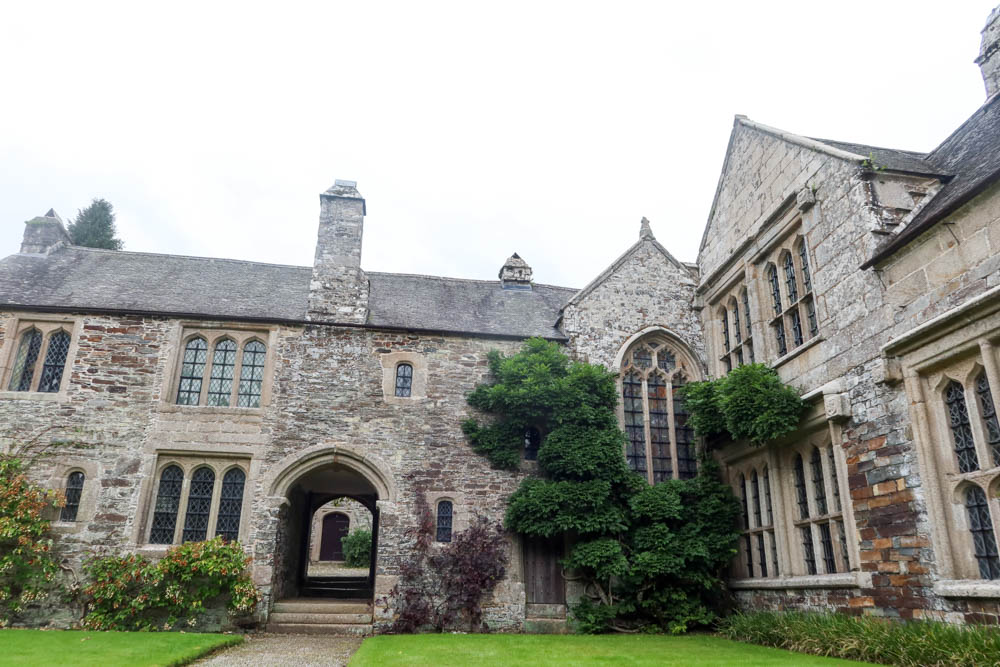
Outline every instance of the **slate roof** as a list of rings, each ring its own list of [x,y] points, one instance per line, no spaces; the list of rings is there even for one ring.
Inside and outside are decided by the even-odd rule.
[[[814,140],[835,148],[859,155],[863,158],[870,158],[875,166],[882,168],[898,171],[935,175],[941,175],[945,174],[940,166],[934,164],[927,159],[927,154],[918,152],[894,149],[854,143],[815,138]]]
[[[301,322],[306,319],[311,268],[212,258],[102,250],[70,246],[45,254],[15,254],[0,261],[0,307],[35,307],[45,309],[151,314],[228,319]],[[560,308],[577,290],[536,284],[532,290],[502,290],[499,281],[481,281],[370,272],[369,326],[501,336],[564,338],[555,325]]]

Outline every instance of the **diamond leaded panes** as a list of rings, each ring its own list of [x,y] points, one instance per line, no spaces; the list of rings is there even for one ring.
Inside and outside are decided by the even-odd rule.
[[[42,333],[36,329],[30,329],[23,334],[16,354],[8,387],[9,391],[30,391],[35,368],[42,342]]]
[[[977,379],[976,384],[976,391],[979,398],[982,419],[988,445],[995,465],[1000,467],[1000,425],[998,421],[996,409],[988,379],[985,371],[982,371]]]
[[[972,485],[966,490],[966,507],[969,519],[969,528],[973,538],[974,554],[978,564],[980,575],[983,579],[1000,579],[1000,560],[986,496],[982,488]]]
[[[196,337],[186,343],[182,364],[176,403],[180,405],[198,405],[200,397],[207,358],[208,347],[204,338]]]
[[[786,289],[790,305],[798,300],[798,293],[794,265],[792,257],[790,253],[784,255],[783,267],[785,274]]]
[[[84,472],[74,471],[68,475],[65,490],[65,504],[60,513],[60,521],[69,522],[75,522],[77,517],[85,478]]]
[[[438,503],[437,508],[436,542],[451,542],[452,538],[453,510],[453,505],[451,501],[443,500]]]
[[[413,370],[412,365],[407,363],[401,363],[396,367],[395,394],[396,397],[411,397]]]
[[[153,544],[171,544],[173,541],[183,481],[183,471],[177,465],[171,465],[162,471],[155,504],[149,542]]]
[[[70,335],[65,331],[59,330],[50,335],[38,387],[38,391],[51,393],[58,392],[63,374],[70,343]]]
[[[242,358],[237,403],[237,407],[260,408],[266,352],[266,346],[258,341],[250,341],[245,345]]]
[[[647,469],[645,451],[645,443],[644,418],[642,396],[642,378],[636,373],[628,373],[623,379],[623,404],[625,427],[628,440],[626,448],[626,458],[629,466],[632,470],[645,474]]]
[[[235,341],[228,339],[224,339],[216,344],[213,357],[211,372],[207,396],[207,406],[229,406],[232,391],[235,368],[237,348]]]
[[[946,388],[944,399],[949,417],[950,429],[952,433],[954,448],[960,473],[966,473],[980,469],[970,424],[963,386],[958,381],[951,381]]]
[[[801,240],[798,245],[798,252],[800,260],[801,271],[803,282],[803,287],[805,292],[811,292],[811,278],[806,247],[804,240]]]
[[[188,500],[182,537],[182,541],[202,541],[206,538],[215,478],[215,474],[213,470],[205,466],[196,470],[192,476],[188,496]]]
[[[216,536],[220,536],[229,541],[234,541],[238,539],[245,482],[245,474],[240,468],[232,468],[224,475],[222,483],[219,506],[216,524]]]
[[[815,305],[812,297],[807,297],[804,301],[806,310],[810,337],[815,337],[818,333],[818,324],[816,316]]]

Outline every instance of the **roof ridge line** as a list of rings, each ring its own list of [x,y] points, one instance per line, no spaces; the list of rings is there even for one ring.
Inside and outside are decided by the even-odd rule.
[[[312,270],[312,266],[304,265],[295,265],[220,257],[151,252],[123,250],[111,250],[100,248],[94,248],[86,246],[69,245],[59,249],[79,250],[101,254],[123,255],[122,254],[142,256],[167,257],[213,261],[219,261],[246,264],[260,265]],[[15,256],[23,253],[15,253],[10,256]]]

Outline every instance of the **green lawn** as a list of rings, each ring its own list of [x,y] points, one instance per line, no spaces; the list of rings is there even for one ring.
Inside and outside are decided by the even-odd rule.
[[[507,665],[683,665],[692,667],[700,665],[737,665],[744,667],[759,665],[859,665],[863,663],[812,656],[737,642],[709,635],[696,634],[679,636],[645,635],[560,636],[554,635],[428,635],[380,636],[366,639],[350,663],[350,667],[473,665],[482,666]]]
[[[50,631],[23,629],[0,630],[0,664],[42,666],[46,665],[101,666],[119,665],[140,666],[160,666],[183,665],[220,647],[240,644],[244,637],[237,635],[205,634],[169,632],[116,632]]]

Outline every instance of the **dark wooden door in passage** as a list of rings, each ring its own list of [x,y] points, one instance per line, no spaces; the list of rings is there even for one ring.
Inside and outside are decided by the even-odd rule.
[[[342,540],[348,534],[349,526],[349,519],[346,515],[339,513],[332,513],[324,516],[322,524],[322,536],[320,550],[320,561],[340,561],[344,560]]]
[[[563,557],[562,541],[525,538],[524,549],[524,564],[526,595],[526,604],[565,604],[565,584],[559,560]]]

